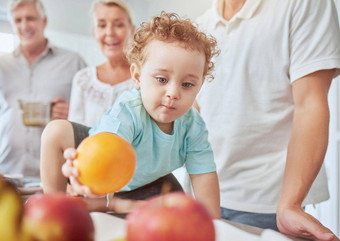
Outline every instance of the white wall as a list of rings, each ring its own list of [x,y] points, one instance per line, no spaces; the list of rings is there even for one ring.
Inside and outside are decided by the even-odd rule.
[[[90,65],[97,65],[105,60],[103,57],[91,34],[91,23],[89,13],[92,0],[42,0],[45,6],[48,18],[48,22],[46,30],[46,35],[52,43],[58,46],[78,52],[85,60]],[[212,0],[152,0],[125,0],[131,7],[134,14],[134,21],[137,27],[144,21],[157,14],[162,10],[170,12],[175,12],[184,17],[194,19],[204,12],[210,5]],[[6,15],[8,0],[0,0],[0,32],[9,33],[13,33],[10,25],[7,20]],[[0,50],[0,54],[5,52]]]
[[[91,5],[92,0],[42,0],[45,6],[48,17],[48,29],[55,31],[67,32],[90,35],[91,33],[89,10]],[[186,17],[194,19],[201,14],[211,5],[212,0],[125,0],[131,7],[134,14],[134,19],[137,26],[143,21],[154,15],[158,14],[161,10],[172,11]],[[2,16],[6,11],[7,4],[8,0],[0,0],[0,21],[4,20]]]
[[[125,0],[132,6],[135,17],[136,23],[138,24],[142,21],[144,21],[150,17],[156,15],[160,13],[160,11],[164,10],[168,12],[174,12],[179,14],[180,16],[189,18],[194,19],[203,13],[207,8],[211,6],[213,0]]]

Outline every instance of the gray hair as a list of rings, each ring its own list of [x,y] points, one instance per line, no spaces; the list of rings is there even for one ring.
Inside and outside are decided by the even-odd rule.
[[[22,3],[30,2],[34,3],[40,16],[43,18],[46,16],[46,12],[44,6],[40,0],[10,0],[8,4],[8,11],[9,15],[7,16],[9,17],[11,22],[12,22],[12,14],[18,6]]]
[[[93,14],[94,16],[95,11],[99,5],[113,6],[117,6],[124,10],[126,13],[129,21],[132,26],[133,24],[133,16],[132,12],[130,8],[124,0],[94,0],[92,3],[91,9],[90,12],[91,19],[93,19]]]

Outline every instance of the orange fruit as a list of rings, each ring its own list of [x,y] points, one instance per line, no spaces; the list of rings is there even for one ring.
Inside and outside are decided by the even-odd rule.
[[[78,180],[84,185],[90,187],[93,192],[97,194],[102,194],[113,193],[119,190],[127,184],[131,179],[134,173],[136,165],[136,158],[134,150],[130,143],[121,137],[115,134],[107,132],[102,132],[86,138],[81,142],[77,149],[77,154],[75,166],[76,166],[79,172]]]

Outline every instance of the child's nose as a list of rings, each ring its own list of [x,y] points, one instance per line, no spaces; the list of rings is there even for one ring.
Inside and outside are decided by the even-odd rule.
[[[170,85],[167,90],[167,97],[171,99],[179,99],[180,97],[180,92],[179,88],[175,85]]]

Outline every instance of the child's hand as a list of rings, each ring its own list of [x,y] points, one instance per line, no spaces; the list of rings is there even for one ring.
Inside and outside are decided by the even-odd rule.
[[[64,157],[66,160],[62,167],[62,172],[65,177],[69,178],[70,184],[70,188],[69,192],[74,195],[81,195],[85,197],[96,198],[103,197],[102,195],[98,195],[93,193],[90,188],[79,183],[78,178],[79,174],[78,170],[74,165],[77,161],[75,160],[77,153],[76,149],[74,148],[69,148],[64,151]]]

